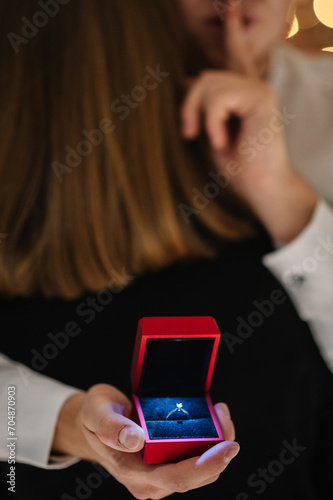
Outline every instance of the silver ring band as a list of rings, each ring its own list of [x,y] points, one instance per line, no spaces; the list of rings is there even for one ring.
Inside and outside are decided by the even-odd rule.
[[[170,416],[174,414],[175,413],[183,413],[185,416],[186,414],[189,419],[190,417],[189,413],[185,410],[183,408],[183,404],[181,403],[177,403],[176,406],[176,408],[169,412],[165,419],[168,420]],[[182,416],[184,415],[179,415]]]

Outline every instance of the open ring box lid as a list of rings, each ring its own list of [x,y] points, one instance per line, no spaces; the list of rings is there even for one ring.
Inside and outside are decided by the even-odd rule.
[[[134,406],[133,419],[144,429],[146,442],[143,452],[143,460],[149,464],[173,462],[200,455],[211,447],[224,440],[209,393],[220,336],[220,332],[213,317],[145,317],[139,321],[133,357],[131,374]]]

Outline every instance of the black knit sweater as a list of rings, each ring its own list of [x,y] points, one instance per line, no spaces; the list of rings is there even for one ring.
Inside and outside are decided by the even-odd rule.
[[[40,297],[0,301],[1,331],[0,350],[10,357],[64,383],[84,389],[101,382],[112,384],[131,397],[130,372],[131,359],[138,320],[145,316],[214,316],[222,334],[211,390],[212,402],[224,401],[229,405],[241,450],[217,482],[204,488],[172,497],[187,500],[207,498],[212,500],[283,499],[314,499],[332,498],[333,487],[330,475],[333,470],[333,377],[323,361],[306,324],[299,319],[283,288],[261,264],[261,255],[271,249],[266,239],[261,237],[248,243],[225,245],[215,259],[201,259],[184,264],[175,264],[160,271],[135,278],[128,287],[119,293],[88,294],[75,301],[50,300]],[[16,494],[6,493],[5,476],[8,472],[8,464],[0,464],[1,486],[8,498],[21,500],[126,499],[134,498],[102,468],[88,462],[82,461],[66,469],[48,471],[25,465],[16,465]],[[32,351],[42,353],[45,345],[54,343],[49,334],[63,331],[70,322],[76,323],[80,331],[54,358],[36,364]],[[42,397],[39,410],[44,410]]]

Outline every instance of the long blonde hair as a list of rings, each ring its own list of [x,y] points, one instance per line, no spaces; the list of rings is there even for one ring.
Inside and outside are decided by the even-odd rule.
[[[76,297],[89,289],[95,291],[106,286],[110,279],[121,285],[122,270],[137,275],[189,256],[213,255],[214,247],[199,228],[223,238],[241,238],[251,233],[251,226],[238,205],[226,189],[210,200],[203,210],[195,210],[189,225],[178,207],[181,203],[192,207],[194,189],[202,192],[209,181],[209,165],[199,149],[184,143],[180,138],[178,110],[184,91],[183,57],[186,41],[174,2],[167,0],[87,0],[49,3],[48,12],[33,0],[3,2],[0,8],[1,43],[0,100],[1,104],[0,133],[0,233],[7,236],[0,245],[0,293],[8,295],[42,293],[48,296]]]

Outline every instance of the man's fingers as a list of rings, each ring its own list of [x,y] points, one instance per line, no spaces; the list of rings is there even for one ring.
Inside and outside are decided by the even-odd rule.
[[[226,441],[235,441],[235,430],[230,414],[228,407],[225,403],[217,403],[214,407],[221,426],[223,436]]]
[[[115,450],[131,452],[136,452],[143,448],[145,441],[145,437],[143,429],[123,414],[128,414],[129,406],[129,402],[124,395],[110,392],[107,390],[93,392],[88,402],[82,410],[82,420],[84,425],[90,432],[94,433],[101,442]]]
[[[196,465],[200,467],[204,468],[210,472],[210,476],[214,475],[219,474],[223,471],[231,460],[239,453],[240,447],[238,443],[233,441],[225,441],[216,445],[208,450],[197,460]]]
[[[190,459],[174,464],[158,466],[151,472],[150,477],[151,483],[164,489],[182,493],[197,488],[206,481],[211,482],[210,479],[218,476],[225,469],[232,458],[238,453],[239,449],[238,443],[232,442],[224,442],[215,446],[207,451],[199,457],[194,457]]]
[[[216,72],[214,71],[204,71],[193,83],[186,96],[180,110],[182,130],[182,134],[185,139],[193,139],[200,133],[202,113],[204,109],[206,114],[207,100],[207,86],[210,81],[214,79]]]
[[[121,451],[136,452],[142,449],[145,443],[145,437],[143,429],[129,419],[120,414],[115,412],[112,403],[105,403],[104,405],[99,407],[98,411],[92,424],[92,429],[101,442],[114,449]]]
[[[155,500],[160,500],[174,493],[173,491],[169,491],[154,487],[150,485],[134,484],[128,488],[130,492],[136,499],[141,500],[148,500],[146,499]]]
[[[184,101],[181,109],[182,131],[183,137],[187,139],[192,139],[199,135],[202,126],[201,122],[204,118],[205,129],[211,142],[212,147],[217,150],[221,150],[227,146],[229,138],[226,125],[229,115],[229,103],[228,98],[219,93],[220,89],[215,89],[218,75],[212,70],[207,72],[203,72],[189,91]],[[211,89],[209,93],[206,92],[209,87]],[[219,84],[221,87],[221,82],[219,79]]]
[[[129,489],[136,499],[154,499],[158,500],[168,496],[176,492],[183,493],[211,483],[217,480],[219,476],[224,470],[232,458],[235,457],[239,450],[238,443],[226,441],[211,448],[199,457],[195,457],[173,464],[148,465],[143,462],[140,454],[126,454],[115,451],[112,451],[104,466],[108,468],[108,460],[112,465],[112,474]],[[226,413],[226,407],[221,403],[217,405],[217,413],[223,412],[221,419],[222,423],[226,420],[230,419]]]
[[[226,123],[228,118],[228,114],[223,115],[223,108],[214,107],[216,109],[207,110],[207,113],[205,117],[205,129],[209,138],[212,148],[217,151],[222,151],[228,147],[229,143],[229,135],[227,130]]]
[[[200,131],[201,109],[201,94],[202,88],[198,85],[194,85],[190,90],[187,95],[182,105],[180,114],[181,116],[181,133],[185,139],[193,139],[198,136]]]
[[[225,39],[224,41],[226,53],[227,69],[249,76],[258,76],[258,74],[249,45],[249,41],[242,21],[240,6],[230,6],[225,15]]]
[[[209,450],[200,457],[195,457],[175,464],[149,465],[139,461],[136,455],[125,455],[114,451],[112,460],[114,469],[114,462],[116,462],[119,475],[113,470],[113,475],[121,482],[126,483],[126,486],[136,499],[154,499],[158,500],[166,497],[176,492],[183,493],[212,483],[218,479],[221,473],[227,466],[231,459],[238,453],[239,447],[237,443],[226,442]],[[117,460],[116,456],[120,456],[118,465]]]
[[[198,487],[199,488],[209,485],[213,483],[219,479],[220,475],[220,474],[213,476],[199,484]]]
[[[134,454],[123,453],[114,450],[110,452],[109,457],[104,460],[102,464],[104,468],[110,472],[120,483],[124,484],[133,496],[138,499],[154,499],[158,500],[168,496],[175,492],[171,490],[166,490],[157,485],[151,484],[150,478],[150,474],[154,467],[143,462],[142,457],[140,453]]]

